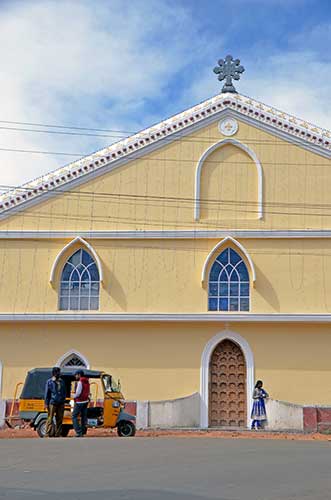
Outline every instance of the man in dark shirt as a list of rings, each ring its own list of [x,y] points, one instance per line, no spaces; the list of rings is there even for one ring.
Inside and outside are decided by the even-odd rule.
[[[66,390],[64,380],[60,377],[61,373],[59,366],[52,369],[52,377],[46,382],[45,393],[45,403],[48,413],[48,417],[46,427],[46,437],[50,437],[52,433],[54,416],[56,421],[54,436],[56,437],[60,437],[62,433],[62,425],[64,412],[64,408],[66,396]]]

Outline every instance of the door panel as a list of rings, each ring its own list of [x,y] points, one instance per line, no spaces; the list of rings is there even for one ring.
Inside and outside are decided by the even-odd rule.
[[[209,425],[212,427],[246,427],[247,408],[246,393],[246,364],[244,355],[240,347],[230,340],[226,339],[219,344],[214,350],[210,361],[209,376]]]

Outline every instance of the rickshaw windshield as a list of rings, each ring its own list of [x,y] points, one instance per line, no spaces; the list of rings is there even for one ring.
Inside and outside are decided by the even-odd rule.
[[[105,392],[119,392],[120,390],[118,386],[113,379],[111,375],[108,375],[106,374],[102,376],[102,380],[104,387]]]

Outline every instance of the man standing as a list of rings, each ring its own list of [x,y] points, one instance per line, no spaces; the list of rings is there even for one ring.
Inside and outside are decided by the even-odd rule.
[[[60,437],[62,433],[62,425],[64,412],[64,408],[66,396],[66,391],[65,384],[62,378],[60,377],[61,371],[59,367],[54,367],[52,370],[52,377],[46,382],[45,393],[45,403],[48,413],[48,417],[46,425],[46,437],[51,437],[54,417],[56,422],[54,436],[56,437]]]
[[[74,401],[75,403],[72,417],[73,421],[73,426],[76,433],[76,437],[81,437],[85,435],[87,431],[87,410],[89,401],[90,389],[90,384],[88,379],[85,375],[83,370],[78,370],[75,374],[77,384],[74,396]],[[79,424],[78,417],[80,417],[80,422]]]

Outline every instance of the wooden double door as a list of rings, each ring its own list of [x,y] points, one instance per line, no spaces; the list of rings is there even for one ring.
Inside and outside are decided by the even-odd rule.
[[[246,378],[246,364],[244,354],[239,346],[227,338],[215,347],[211,357],[209,371],[209,427],[245,427],[247,420],[247,401]]]

